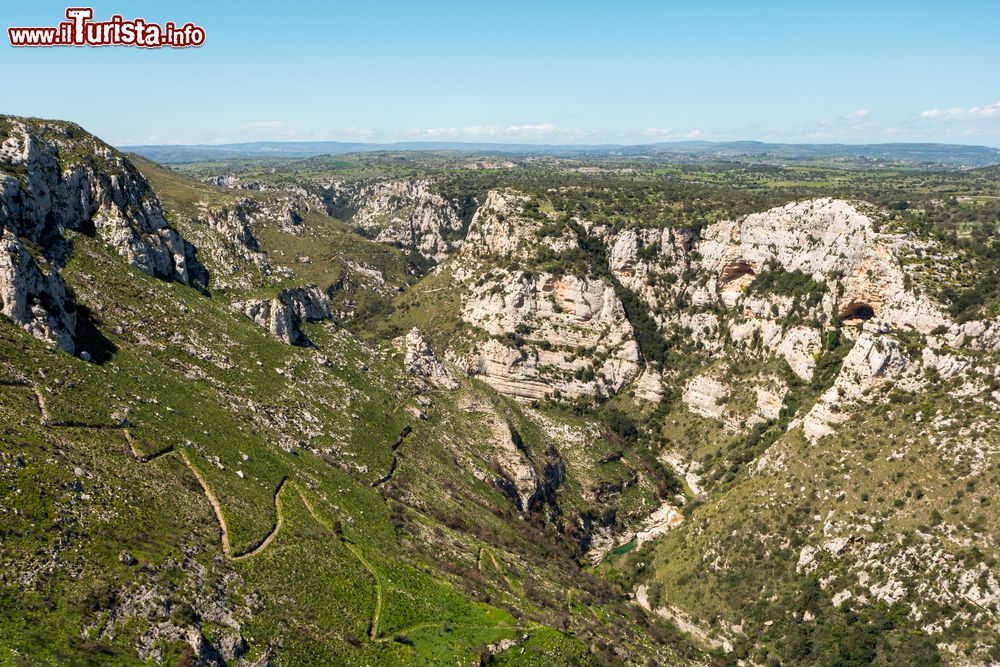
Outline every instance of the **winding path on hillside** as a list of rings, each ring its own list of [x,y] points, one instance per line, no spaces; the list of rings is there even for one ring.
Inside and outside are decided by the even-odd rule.
[[[376,488],[388,481],[393,477],[398,467],[398,458],[396,452],[406,439],[412,432],[412,428],[408,423],[400,432],[391,447],[392,458],[389,471],[382,477],[370,484],[371,488]]]
[[[383,591],[379,575],[363,555],[359,547],[351,541],[341,536],[340,538],[346,546],[369,573],[373,580],[376,599],[369,632],[370,639],[377,640],[383,601]],[[323,527],[332,537],[337,538],[337,532],[330,526],[317,514],[312,504],[300,488],[296,485],[296,490],[313,519]]]
[[[128,445],[131,456],[142,465],[175,453],[196,479],[213,510],[220,528],[222,552],[229,561],[239,561],[257,556],[270,546],[285,524],[281,499],[288,486],[293,485],[310,515],[333,539],[340,539],[373,580],[375,602],[369,635],[373,641],[386,641],[378,636],[383,604],[383,588],[378,574],[356,544],[339,534],[319,515],[299,484],[290,481],[287,477],[283,477],[274,492],[275,524],[258,544],[241,553],[233,553],[230,542],[228,527],[219,500],[201,473],[191,461],[187,454],[170,446],[151,454],[142,454],[137,447],[128,427],[106,424],[91,424],[67,421],[63,422],[52,422],[43,391],[37,384],[18,380],[0,380],[0,386],[23,387],[33,392],[39,415],[40,425],[45,428],[83,428],[120,431]],[[394,452],[411,429],[407,426],[392,446]]]
[[[499,563],[495,556],[492,548],[488,546],[484,545],[480,547],[477,563],[479,572],[485,574],[483,570],[483,562],[484,556],[488,558],[494,569],[501,578],[511,594],[515,594],[515,588],[513,583]]]
[[[222,552],[229,561],[240,561],[257,556],[269,547],[286,523],[281,502],[287,488],[293,486],[313,520],[317,522],[332,539],[340,539],[372,579],[375,600],[369,632],[370,641],[387,642],[419,629],[455,627],[522,631],[535,628],[535,623],[513,625],[479,626],[430,621],[412,625],[386,636],[379,636],[384,599],[384,590],[380,576],[356,544],[336,531],[318,513],[299,483],[283,477],[274,491],[275,524],[258,544],[241,553],[232,553],[228,527],[218,498],[186,453],[171,446],[150,454],[143,454],[138,448],[128,427],[108,424],[92,424],[69,421],[52,421],[43,391],[37,384],[25,381],[0,380],[0,385],[26,388],[34,394],[41,426],[47,428],[78,428],[119,431],[123,435],[133,459],[140,464],[146,464],[172,454],[178,456],[198,483],[213,510],[220,528]],[[400,433],[391,447],[393,454],[393,467],[383,480],[371,485],[375,487],[391,478],[396,468],[396,451],[413,430],[408,424]],[[512,583],[492,553],[484,546],[479,553],[479,565],[481,570],[484,551],[509,588],[513,589]]]

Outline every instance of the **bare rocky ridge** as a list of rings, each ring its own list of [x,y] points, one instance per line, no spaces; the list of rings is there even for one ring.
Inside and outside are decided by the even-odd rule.
[[[232,206],[215,211],[211,210],[206,211],[206,219],[209,226],[239,246],[253,253],[260,253],[260,246],[251,229],[254,214],[259,210],[260,204],[255,200],[243,197],[235,201]]]
[[[464,224],[457,204],[432,191],[431,182],[425,179],[406,180],[362,183],[335,181],[328,185],[325,195],[332,203],[333,212],[342,215],[377,241],[392,244],[438,261],[445,259],[459,244]]]
[[[0,119],[0,189],[0,228],[3,232],[3,258],[0,270],[4,313],[22,327],[70,352],[74,351],[75,307],[70,303],[58,273],[69,247],[63,237],[67,232],[96,233],[134,267],[148,275],[203,289],[207,286],[207,273],[195,258],[195,250],[166,221],[158,200],[145,180],[127,159],[75,125],[4,117]],[[33,244],[37,252],[28,251],[24,243]]]
[[[167,224],[158,201],[145,180],[127,159],[74,126],[66,124],[26,123],[16,118],[5,122],[3,143],[0,147],[0,166],[24,174],[24,181],[9,175],[3,175],[2,224],[35,243],[46,235],[64,230],[85,231],[89,225],[135,267],[149,275],[197,286],[205,280],[193,268],[193,249]],[[83,158],[74,160],[82,152]]]
[[[520,437],[498,411],[487,401],[466,395],[460,402],[460,407],[466,412],[478,416],[485,436],[480,455],[491,460],[495,468],[489,472],[477,469],[477,474],[481,479],[497,488],[511,500],[517,510],[521,512],[527,511],[533,496],[538,492],[541,481],[537,472],[516,439]]]

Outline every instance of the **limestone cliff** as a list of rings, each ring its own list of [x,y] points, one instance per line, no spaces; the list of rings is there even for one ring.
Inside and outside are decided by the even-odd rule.
[[[467,371],[482,378],[502,392],[523,399],[536,399],[548,396],[613,395],[637,377],[640,371],[638,346],[621,301],[612,285],[602,277],[543,271],[535,272],[497,265],[508,258],[529,259],[542,248],[556,253],[576,248],[575,237],[566,230],[554,235],[539,235],[543,222],[525,215],[523,208],[528,198],[511,190],[491,192],[471,223],[465,244],[453,263],[453,274],[462,285],[462,319],[486,335],[461,360]]]
[[[448,200],[433,190],[431,181],[423,178],[393,181],[361,182],[335,181],[329,184],[324,194],[331,203],[332,212],[349,219],[366,234],[378,241],[393,244],[441,262],[459,244],[464,225],[457,202]]]
[[[291,345],[305,345],[309,342],[299,327],[303,321],[315,321],[330,319],[329,300],[326,294],[314,284],[301,287],[285,289],[272,298],[254,299],[232,303],[232,309],[243,313],[279,340]]]
[[[686,331],[703,350],[721,359],[733,354],[723,349],[730,344],[752,357],[772,355],[782,358],[803,381],[811,381],[826,331],[843,322],[846,336],[858,339],[859,351],[848,356],[836,383],[804,422],[811,438],[829,432],[830,425],[847,417],[829,410],[849,409],[847,396],[856,396],[890,368],[859,374],[855,364],[876,338],[883,349],[899,349],[895,332],[911,332],[928,337],[933,351],[948,341],[983,339],[993,329],[989,323],[971,323],[965,326],[975,335],[967,336],[945,316],[941,307],[919,289],[912,270],[903,260],[908,254],[930,250],[928,243],[907,235],[880,229],[883,214],[869,206],[833,199],[818,199],[794,203],[734,220],[713,223],[700,230],[627,229],[614,234],[595,226],[594,233],[603,237],[609,250],[609,267],[618,280],[639,295],[665,331]],[[725,385],[706,392],[705,377],[689,385],[684,397],[697,413],[722,420],[722,410],[713,399],[726,395]],[[811,285],[812,294],[802,295],[757,288],[759,276],[763,284],[776,275],[801,276],[798,281]],[[773,397],[764,399],[772,416],[781,409]],[[928,335],[937,330],[948,331],[941,339]]]
[[[207,274],[195,258],[195,250],[167,223],[157,198],[144,178],[124,156],[73,124],[4,116],[0,118],[0,228],[3,232],[3,258],[0,268],[4,313],[24,328],[70,352],[74,350],[73,337],[75,330],[74,306],[68,298],[58,273],[70,247],[66,236],[73,233],[94,234],[108,244],[130,264],[145,274],[203,289],[207,284]]]
[[[75,349],[73,338],[76,327],[75,306],[67,296],[65,287],[57,272],[50,264],[47,273],[10,229],[1,229],[0,234],[0,301],[4,315],[36,337],[49,341],[64,351],[72,353]]]

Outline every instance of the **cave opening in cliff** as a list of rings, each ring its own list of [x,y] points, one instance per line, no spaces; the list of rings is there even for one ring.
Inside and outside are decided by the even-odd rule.
[[[753,266],[749,261],[742,259],[736,259],[726,263],[720,274],[719,281],[722,289],[731,290],[738,290],[749,284],[757,275]]]
[[[872,319],[875,315],[875,310],[871,305],[863,302],[852,302],[842,311],[842,318],[845,323],[852,324],[860,324],[865,321]]]

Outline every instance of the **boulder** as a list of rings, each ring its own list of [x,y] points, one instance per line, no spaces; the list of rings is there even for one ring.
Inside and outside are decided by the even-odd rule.
[[[284,289],[271,299],[255,299],[233,303],[232,308],[246,315],[280,341],[294,345],[308,345],[309,341],[300,330],[301,321],[317,321],[332,318],[327,294],[315,285]]]
[[[404,363],[406,371],[410,376],[423,379],[435,386],[445,389],[458,389],[459,384],[451,373],[433,352],[428,341],[417,328],[413,328],[405,337],[404,346],[405,358]]]

